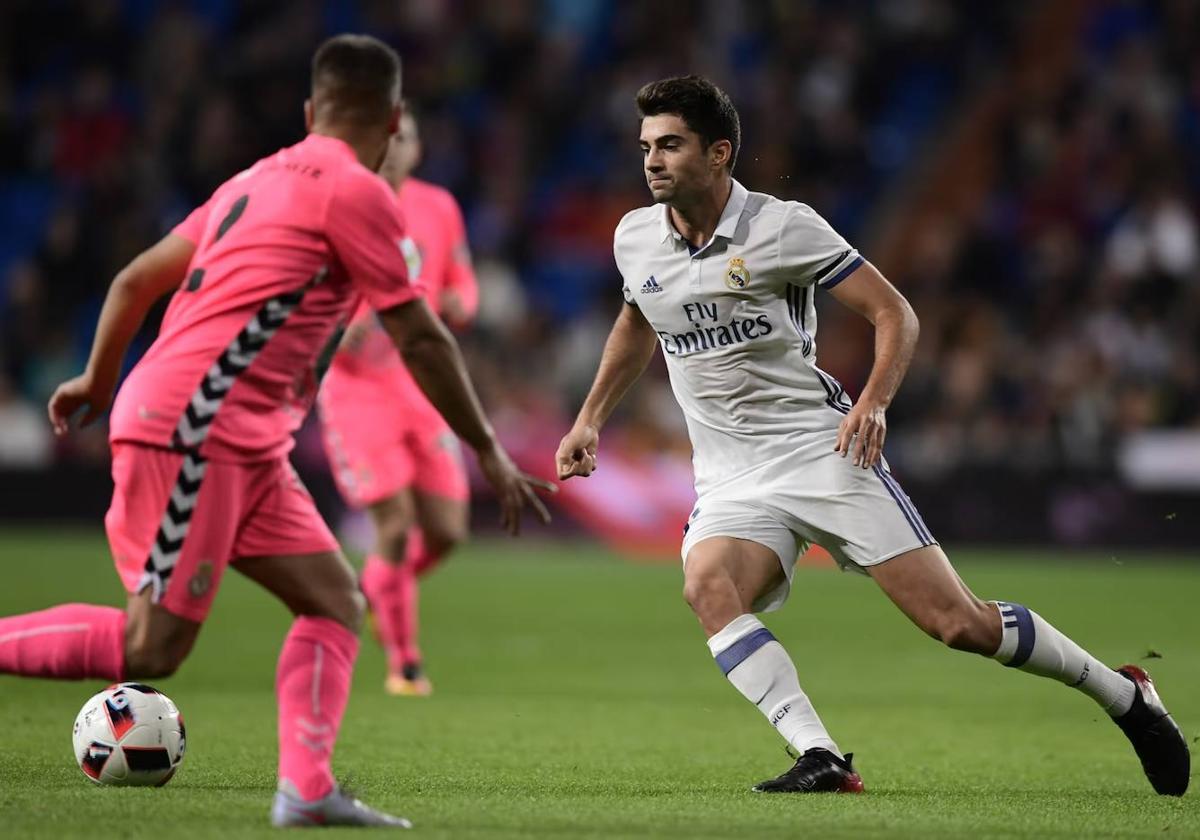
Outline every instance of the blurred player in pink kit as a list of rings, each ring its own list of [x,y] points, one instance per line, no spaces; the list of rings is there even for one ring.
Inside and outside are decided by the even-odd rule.
[[[276,826],[373,825],[407,827],[408,821],[369,808],[337,788],[329,765],[350,688],[364,606],[355,575],[287,460],[294,432],[314,399],[316,361],[335,332],[364,298],[373,307],[421,387],[479,458],[480,467],[500,495],[505,525],[515,533],[525,503],[546,514],[531,488],[535,482],[517,471],[484,418],[454,341],[410,281],[403,251],[405,236],[392,191],[376,174],[401,116],[399,59],[387,45],[367,36],[337,36],[319,47],[313,61],[311,98],[304,105],[307,139],[260,161],[223,184],[203,206],[118,274],[106,298],[86,372],[58,387],[49,404],[50,420],[61,435],[79,410],[87,425],[108,410],[125,351],[154,301],[175,292],[157,339],[131,373],[111,407],[114,496],[105,523],[117,569],[129,593],[127,609],[73,603],[0,620],[0,673],[67,679],[155,678],[172,674],[192,648],[228,564],[274,593],[295,613],[277,667],[279,782],[270,817]]]
[[[426,696],[432,691],[417,642],[418,579],[467,536],[469,488],[458,441],[452,430],[418,387],[367,300],[356,313],[322,383],[318,403],[323,424],[325,448],[338,485],[348,505],[369,510],[376,532],[376,547],[366,560],[361,581],[389,662],[385,690],[395,695]],[[394,187],[411,246],[406,246],[411,274],[419,280],[430,308],[454,327],[464,327],[475,313],[479,299],[461,212],[453,196],[442,188],[409,176],[419,161],[420,147],[415,119],[407,107],[379,173]]]

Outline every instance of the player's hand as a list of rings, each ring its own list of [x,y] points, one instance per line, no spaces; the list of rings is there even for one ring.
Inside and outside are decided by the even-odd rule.
[[[71,418],[82,408],[86,409],[79,423],[79,427],[86,427],[93,423],[103,415],[111,403],[114,390],[113,386],[97,382],[89,373],[84,373],[59,385],[50,399],[48,405],[48,415],[55,433],[61,436],[69,431]]]
[[[461,296],[457,291],[450,289],[442,292],[440,299],[440,307],[442,319],[449,325],[457,329],[465,328],[470,320],[465,306]]]
[[[840,424],[835,450],[845,457],[850,454],[853,447],[853,465],[867,469],[873,467],[880,458],[886,434],[885,410],[883,406],[860,402],[854,406]]]
[[[534,512],[544,525],[550,523],[550,515],[544,504],[534,491],[535,487],[551,493],[557,492],[557,487],[551,483],[519,471],[505,450],[497,443],[491,447],[477,452],[479,464],[482,472],[495,491],[501,505],[501,521],[504,528],[513,536],[519,534],[522,509],[527,505],[533,508]]]
[[[588,476],[597,469],[598,430],[592,425],[576,425],[561,441],[556,454],[556,461],[559,480],[564,480],[576,475],[584,477]]]

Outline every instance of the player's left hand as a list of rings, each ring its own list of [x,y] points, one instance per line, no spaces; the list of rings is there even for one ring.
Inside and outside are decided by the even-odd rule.
[[[495,491],[500,502],[502,511],[501,520],[503,526],[513,537],[519,534],[522,509],[528,504],[544,525],[550,523],[550,515],[543,502],[535,493],[535,488],[552,493],[557,492],[557,487],[549,482],[521,472],[512,461],[506,451],[498,443],[477,453],[479,464],[482,472]]]
[[[50,399],[48,405],[48,415],[55,433],[61,436],[69,431],[71,417],[82,408],[87,408],[79,423],[79,427],[86,427],[93,423],[103,415],[111,403],[114,387],[96,381],[90,374],[84,373],[59,385]]]
[[[873,467],[881,457],[886,431],[885,407],[861,401],[854,406],[840,424],[835,450],[845,457],[854,449],[853,465],[866,469]]]

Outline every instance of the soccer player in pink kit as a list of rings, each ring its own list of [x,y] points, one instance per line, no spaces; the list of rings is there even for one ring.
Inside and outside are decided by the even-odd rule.
[[[86,372],[58,387],[48,409],[60,435],[79,409],[86,425],[108,409],[126,348],[155,299],[175,291],[157,340],[133,370],[113,405],[111,419],[114,495],[105,523],[118,571],[129,592],[127,610],[74,603],[0,620],[0,673],[69,679],[153,678],[173,674],[195,641],[229,563],[279,597],[297,616],[283,646],[277,669],[279,784],[270,816],[274,825],[408,825],[406,820],[376,811],[338,790],[331,772],[331,756],[348,696],[364,606],[354,574],[287,460],[294,432],[315,392],[314,366],[323,346],[364,297],[376,310],[418,382],[461,437],[476,450],[482,470],[501,497],[504,523],[515,533],[525,503],[546,516],[529,479],[516,470],[483,415],[453,340],[408,279],[394,195],[376,174],[401,115],[399,59],[391,49],[369,36],[339,36],[324,43],[314,55],[311,99],[305,102],[306,140],[262,160],[222,185],[202,207],[118,274],[104,303]]]
[[[376,532],[376,550],[368,556],[361,581],[389,664],[384,690],[400,696],[427,696],[432,690],[417,642],[418,580],[467,536],[469,487],[456,436],[414,381],[368,303],[364,302],[354,317],[322,383],[317,402],[323,424],[325,448],[339,488],[348,505],[369,510]],[[431,309],[455,327],[465,326],[474,314],[479,299],[461,212],[452,194],[440,187],[409,176],[421,157],[415,117],[406,108],[380,173],[397,191],[399,205],[412,246],[407,255]]]

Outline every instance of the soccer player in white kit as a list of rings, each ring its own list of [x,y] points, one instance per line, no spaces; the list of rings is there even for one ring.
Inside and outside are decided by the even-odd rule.
[[[1094,698],[1129,737],[1156,792],[1182,796],[1191,770],[1188,746],[1145,672],[1135,665],[1110,670],[1027,607],[1011,602],[979,600],[963,583],[882,457],[886,412],[908,367],[918,335],[918,320],[905,298],[809,206],[748,191],[731,176],[741,140],[738,116],[727,95],[706,79],[690,76],[649,83],[637,93],[645,174],[655,205],[627,213],[615,230],[614,252],[626,300],[607,341],[593,387],[557,454],[558,477],[586,476],[596,469],[599,430],[660,345],[676,398],[684,412],[693,448],[697,500],[683,540],[684,595],[708,636],[708,646],[724,676],[763,713],[799,756],[792,768],[753,789],[764,792],[860,792],[863,782],[825,727],[805,694],[787,651],[754,614],[779,608],[788,596],[796,558],[811,542],[825,547],[841,567],[868,574],[916,625],[950,647],[994,658],[1008,666],[1059,680]],[[875,359],[868,381],[857,403],[817,364],[815,296],[821,289],[875,325]]]

